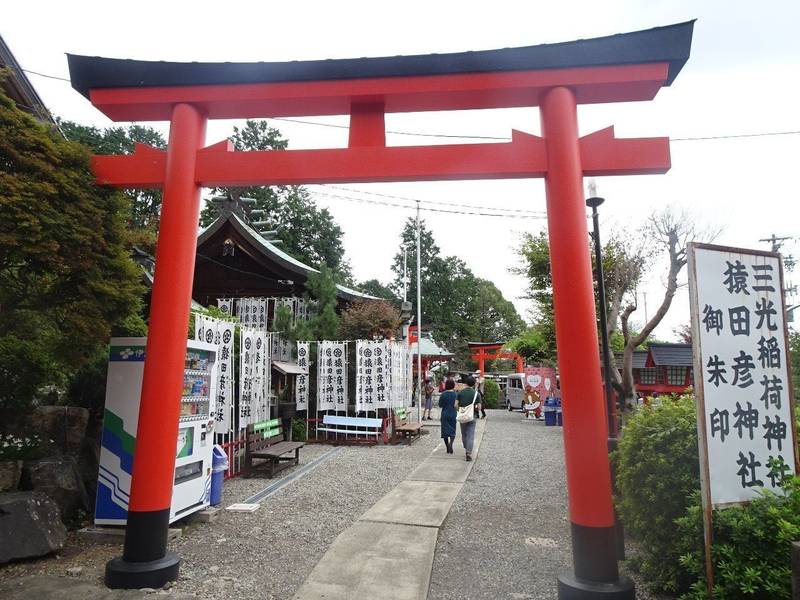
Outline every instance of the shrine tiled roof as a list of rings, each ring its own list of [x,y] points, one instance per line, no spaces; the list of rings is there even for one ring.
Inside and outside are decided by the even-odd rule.
[[[691,344],[681,343],[654,343],[649,345],[648,351],[652,357],[653,364],[656,366],[676,366],[691,367],[693,364],[693,350]]]
[[[318,270],[298,260],[269,242],[235,213],[229,212],[218,218],[206,228],[201,231],[198,237],[198,248],[227,222],[230,222],[232,226],[245,236],[261,253],[290,271],[295,273],[305,279],[311,273],[318,273]],[[337,284],[338,295],[345,300],[351,301],[366,300],[379,300],[375,297],[345,286]]]

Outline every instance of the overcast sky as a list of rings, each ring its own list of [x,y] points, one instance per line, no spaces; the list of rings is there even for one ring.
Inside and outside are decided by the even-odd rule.
[[[4,6],[0,33],[24,69],[67,78],[66,53],[152,60],[197,61],[276,61],[433,53],[501,48],[595,37],[697,19],[691,58],[671,88],[663,88],[653,102],[579,107],[582,135],[613,124],[618,137],[671,136],[672,169],[667,175],[598,178],[598,194],[608,199],[601,209],[603,231],[613,228],[634,235],[650,213],[669,204],[690,211],[697,223],[723,229],[716,242],[734,246],[769,249],[760,239],[773,234],[794,237],[783,249],[800,256],[800,219],[798,170],[800,134],[698,141],[679,139],[800,130],[800,40],[796,28],[800,18],[800,2],[688,1],[544,2],[440,2],[408,0],[385,9],[381,2],[153,2],[141,0],[136,3],[81,2],[57,3],[31,1]],[[542,180],[350,185],[348,191],[310,186],[318,203],[329,208],[345,232],[344,243],[357,280],[390,280],[390,264],[405,218],[414,211],[332,198],[331,194],[377,200],[364,192],[523,211],[544,211],[544,188]],[[536,232],[546,225],[542,219],[487,217],[423,213],[444,253],[462,257],[478,276],[492,280],[526,317],[525,280],[509,273],[522,231]],[[387,115],[387,130],[413,133],[507,137],[513,128],[539,134],[537,108],[507,110]],[[64,81],[28,75],[50,111],[64,118],[101,127],[111,123]],[[343,147],[347,142],[346,129],[273,120],[294,148]],[[651,315],[663,294],[663,265],[652,268],[641,290],[639,320],[643,319],[644,292]],[[657,335],[672,340],[675,326],[688,322],[688,295],[681,290]],[[388,145],[453,143],[453,139],[388,134]],[[208,144],[228,137],[235,122],[215,121],[208,126]],[[347,117],[308,118],[310,122],[347,126]],[[797,275],[789,274],[789,282],[799,282]],[[152,124],[167,133],[164,124]]]

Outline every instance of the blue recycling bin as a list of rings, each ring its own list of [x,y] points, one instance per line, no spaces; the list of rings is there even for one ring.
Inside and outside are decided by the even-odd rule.
[[[544,414],[545,426],[554,426],[557,424],[556,409],[556,399],[552,397],[547,397],[544,402]]]
[[[563,418],[561,398],[556,399],[557,404],[556,405],[556,421],[558,426],[563,426]]]
[[[229,467],[227,456],[224,449],[219,445],[214,445],[212,453],[212,471],[210,495],[210,505],[216,506],[222,503],[222,497],[224,476]]]

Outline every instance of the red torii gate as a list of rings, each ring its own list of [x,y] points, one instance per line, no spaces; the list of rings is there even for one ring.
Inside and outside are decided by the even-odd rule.
[[[471,359],[478,362],[478,369],[481,375],[484,375],[485,369],[485,360],[509,359],[516,361],[516,372],[521,373],[524,371],[524,362],[522,357],[516,352],[503,352],[504,343],[500,342],[491,343],[475,342],[467,342],[471,352]]]
[[[582,176],[663,173],[670,167],[668,138],[617,140],[611,128],[583,137],[578,136],[577,104],[652,100],[662,86],[671,84],[690,55],[693,21],[645,31],[567,43],[455,54],[279,63],[169,63],[68,56],[72,84],[109,118],[119,121],[171,121],[167,152],[138,145],[133,156],[95,156],[93,164],[99,183],[123,187],[158,187],[164,191],[128,518],[123,556],[108,563],[105,580],[110,587],[158,587],[178,576],[179,557],[166,551],[187,323],[189,316],[201,187],[325,183],[545,177],[557,341],[565,419],[564,440],[575,575],[559,577],[559,598],[634,598],[633,584],[617,572],[605,408],[601,384],[594,300]],[[513,131],[511,143],[400,147],[385,147],[384,114],[402,112],[519,107],[539,107],[543,137]],[[234,152],[227,141],[204,148],[206,119],[327,115],[350,114],[349,146],[342,149]]]

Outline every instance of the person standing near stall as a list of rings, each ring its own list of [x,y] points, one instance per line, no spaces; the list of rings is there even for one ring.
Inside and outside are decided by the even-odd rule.
[[[453,444],[456,434],[457,396],[456,392],[454,391],[455,383],[452,379],[448,379],[444,384],[445,391],[440,394],[438,404],[441,409],[440,421],[441,429],[441,436],[445,443],[448,455],[453,453]]]
[[[485,378],[482,373],[478,372],[476,380],[476,389],[480,397],[483,398],[485,393]],[[476,409],[476,418],[486,418],[485,406],[482,402],[479,409]]]

